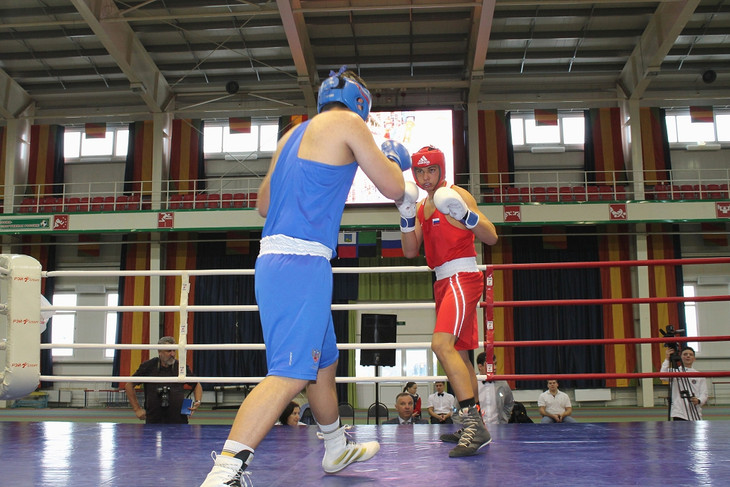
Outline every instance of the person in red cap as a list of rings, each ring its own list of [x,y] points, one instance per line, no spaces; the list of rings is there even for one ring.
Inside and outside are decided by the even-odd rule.
[[[411,168],[416,185],[407,181],[405,197],[395,203],[401,216],[402,247],[406,258],[416,257],[423,243],[427,263],[436,275],[434,290],[437,317],[431,347],[444,368],[459,403],[459,413],[463,426],[458,432],[441,435],[441,440],[458,444],[449,453],[450,457],[472,456],[492,439],[482,420],[478,406],[478,390],[475,372],[467,351],[478,348],[477,305],[482,295],[483,275],[478,269],[474,242],[475,238],[488,245],[494,245],[498,239],[495,227],[478,209],[475,198],[467,191],[455,185],[449,185],[445,179],[445,161],[443,152],[429,145],[411,155]],[[427,197],[418,203],[418,187],[426,191]]]

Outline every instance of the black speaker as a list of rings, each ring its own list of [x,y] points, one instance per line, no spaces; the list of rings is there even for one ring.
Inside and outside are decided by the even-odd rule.
[[[361,343],[396,343],[397,315],[377,314],[363,314],[361,318]],[[390,367],[395,366],[395,349],[362,349],[360,356],[360,366],[385,366]]]

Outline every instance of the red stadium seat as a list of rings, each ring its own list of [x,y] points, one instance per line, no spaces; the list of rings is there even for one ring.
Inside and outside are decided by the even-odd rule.
[[[572,189],[573,197],[575,201],[586,201],[587,196],[586,195],[586,190],[584,186],[573,186]]]
[[[574,199],[573,189],[569,186],[561,186],[559,189],[560,201],[562,202],[566,202],[573,201]]]
[[[211,193],[207,195],[207,201],[206,208],[210,209],[213,208],[215,209],[220,208],[220,194],[216,193]]]
[[[232,201],[233,197],[234,196],[230,193],[223,193],[221,196],[221,208],[231,208],[233,203]]]
[[[557,202],[558,200],[558,188],[554,186],[551,186],[546,188],[547,196],[547,201],[550,202]]]

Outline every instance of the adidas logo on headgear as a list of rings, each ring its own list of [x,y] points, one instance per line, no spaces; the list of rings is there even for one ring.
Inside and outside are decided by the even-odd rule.
[[[417,165],[430,165],[431,163],[425,155],[421,157],[417,163]]]

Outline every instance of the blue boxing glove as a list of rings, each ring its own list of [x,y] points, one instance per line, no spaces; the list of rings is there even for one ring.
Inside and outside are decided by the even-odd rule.
[[[402,171],[405,171],[411,168],[411,159],[410,154],[404,145],[399,142],[391,140],[386,140],[381,146],[381,150],[387,158],[398,164]]]

